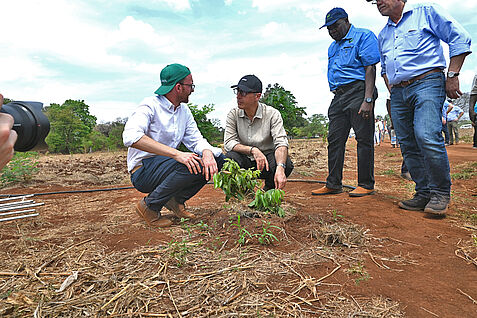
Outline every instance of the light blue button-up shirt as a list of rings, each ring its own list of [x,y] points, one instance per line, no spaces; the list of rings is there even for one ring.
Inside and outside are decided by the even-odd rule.
[[[470,51],[471,39],[467,31],[439,6],[434,4],[416,4],[412,5],[406,4],[401,19],[396,25],[390,18],[378,37],[379,47],[381,55],[382,74],[386,74],[391,85],[397,84],[403,81],[409,80],[435,68],[445,68],[446,64],[440,40],[448,44],[450,58]]]
[[[457,120],[460,114],[464,112],[463,111],[459,106],[455,105],[454,105],[453,109],[449,112],[447,116],[447,120],[448,122]]]
[[[378,47],[377,39],[373,32],[369,30],[355,27],[351,25],[350,29],[345,37],[339,41],[334,41],[330,46],[328,50],[328,79],[331,92],[338,87],[359,80],[365,81],[365,66],[373,65],[379,62],[380,57]]]
[[[181,142],[190,150],[198,155],[202,155],[203,150],[208,149],[212,151],[216,157],[222,153],[221,149],[211,146],[202,135],[199,130],[191,112],[187,105],[181,104],[174,110],[174,105],[164,96],[159,95],[150,97],[144,99],[134,113],[129,117],[124,129],[123,136],[123,141],[125,146],[129,147],[127,159],[128,171],[141,164],[142,159],[155,156],[155,154],[147,152],[131,147],[136,142],[143,136],[146,135],[152,139],[170,147],[177,148]]]
[[[445,99],[442,109],[442,117],[445,119],[447,119],[447,114],[448,106],[451,104],[446,100]]]

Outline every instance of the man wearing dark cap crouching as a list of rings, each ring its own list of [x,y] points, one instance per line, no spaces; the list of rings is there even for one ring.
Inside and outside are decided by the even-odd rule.
[[[358,187],[348,194],[353,197],[358,197],[374,194],[374,105],[377,94],[375,83],[376,70],[374,65],[380,61],[377,38],[372,32],[366,29],[356,28],[348,22],[348,16],[343,8],[333,8],[326,16],[325,24],[321,28],[326,26],[330,35],[334,41],[328,49],[328,78],[330,89],[335,95],[328,110],[329,123],[328,142],[328,164],[329,174],[326,181],[326,185],[321,188],[312,191],[312,195],[328,195],[342,193],[342,175],[346,143],[351,128],[355,130],[357,144],[358,178]]]
[[[173,223],[171,219],[166,217],[161,217],[160,209],[164,206],[180,218],[195,218],[194,214],[186,211],[184,203],[199,191],[223,165],[224,157],[220,149],[211,146],[201,134],[189,108],[181,103],[187,103],[189,95],[193,92],[195,87],[190,70],[185,66],[178,64],[169,64],[160,73],[161,85],[154,93],[158,94],[144,99],[136,110],[128,119],[123,134],[123,140],[128,149],[127,163],[133,185],[138,190],[149,195],[139,201],[136,207],[136,211],[149,226],[166,227]],[[192,152],[183,152],[176,149],[182,143]]]
[[[226,151],[226,157],[235,160],[241,167],[246,169],[254,167],[261,171],[260,178],[265,180],[264,190],[276,188],[283,189],[287,180],[293,169],[293,165],[288,155],[288,142],[281,115],[277,109],[259,102],[262,91],[262,82],[254,75],[246,75],[240,79],[237,85],[230,86],[236,95],[238,107],[232,109],[227,116],[224,147]]]

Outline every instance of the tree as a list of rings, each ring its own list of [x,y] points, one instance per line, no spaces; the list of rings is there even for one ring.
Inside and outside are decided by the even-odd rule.
[[[327,136],[328,130],[328,120],[326,116],[322,114],[313,114],[312,116],[307,119],[307,125],[302,129],[304,138],[305,137],[309,137],[307,138],[319,136],[323,138],[325,140]]]
[[[84,103],[84,101],[67,100],[61,105],[55,103],[45,108],[46,110],[46,114],[50,122],[50,132],[46,139],[50,152],[69,153],[76,153],[84,150],[84,138],[91,133],[96,124],[96,117],[89,114],[89,106]]]
[[[276,83],[272,86],[268,85],[265,92],[262,97],[260,101],[277,109],[281,113],[283,120],[285,129],[289,134],[292,133],[292,127],[303,127],[306,123],[306,119],[302,116],[306,115],[305,108],[303,107],[299,107],[295,97],[291,92],[286,90],[281,86]]]
[[[201,108],[197,105],[192,104],[188,104],[189,109],[190,109],[200,131],[203,136],[211,143],[222,143],[224,135],[224,131],[220,124],[219,119],[210,119],[206,116],[214,110],[214,104],[205,105]]]
[[[104,147],[110,150],[119,149],[124,148],[124,146],[122,138],[122,134],[124,130],[125,123],[127,122],[127,118],[118,118],[114,121],[105,123],[97,124],[94,131],[100,132],[107,140],[107,147]]]

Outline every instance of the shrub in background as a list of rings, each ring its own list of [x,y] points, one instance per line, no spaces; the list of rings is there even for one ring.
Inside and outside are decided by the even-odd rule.
[[[38,170],[38,164],[37,159],[39,154],[35,152],[16,152],[13,157],[11,161],[0,171],[0,183],[2,187],[3,187],[9,184],[29,181]]]

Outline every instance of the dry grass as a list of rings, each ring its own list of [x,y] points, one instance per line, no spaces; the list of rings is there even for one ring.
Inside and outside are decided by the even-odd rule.
[[[355,299],[342,293],[342,286],[330,278],[342,267],[332,250],[326,250],[318,246],[305,248],[290,252],[281,252],[253,247],[219,250],[188,240],[180,247],[185,261],[178,267],[178,256],[173,245],[164,245],[151,248],[141,248],[133,252],[120,252],[109,254],[91,240],[87,240],[60,250],[54,248],[38,253],[27,255],[21,260],[8,260],[6,266],[11,272],[3,272],[0,293],[7,296],[0,306],[0,311],[3,315],[14,314],[19,317],[89,317],[93,316],[126,317],[236,317],[240,316],[263,317],[360,317],[403,317],[398,304],[389,300],[380,298],[366,299]],[[319,278],[308,275],[307,268],[322,267],[325,274]],[[62,283],[70,279],[70,285],[60,291]],[[77,280],[70,276],[72,267],[77,273]]]

